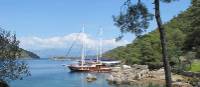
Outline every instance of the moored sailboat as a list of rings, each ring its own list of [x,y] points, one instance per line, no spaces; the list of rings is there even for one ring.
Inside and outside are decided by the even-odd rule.
[[[98,53],[99,51],[101,56],[101,50],[102,42],[100,38],[100,52],[98,48],[97,50],[97,57],[96,61],[90,62],[85,62],[85,43],[83,39],[82,40],[82,46],[81,55],[81,59],[79,63],[77,64],[73,64],[68,66],[68,68],[72,71],[87,72],[110,72],[111,70],[111,68],[102,63],[101,62],[100,60],[99,62],[99,58],[102,57],[98,55]],[[83,25],[82,32],[83,34],[84,32],[84,27]]]

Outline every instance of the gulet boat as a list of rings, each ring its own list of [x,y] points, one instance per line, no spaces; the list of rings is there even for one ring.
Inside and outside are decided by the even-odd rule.
[[[82,47],[81,58],[80,62],[76,64],[72,64],[67,67],[72,71],[77,72],[110,72],[111,70],[111,68],[102,63],[101,62],[99,59],[101,57],[102,53],[101,51],[102,49],[101,50],[102,44],[102,39],[99,39],[99,50],[97,47],[97,56],[96,61],[90,62],[85,62],[85,43],[83,39],[82,40]],[[83,34],[84,32],[84,27],[83,25],[82,32]],[[101,30],[100,33],[101,34],[102,34]],[[100,56],[98,55],[99,53],[100,55]]]

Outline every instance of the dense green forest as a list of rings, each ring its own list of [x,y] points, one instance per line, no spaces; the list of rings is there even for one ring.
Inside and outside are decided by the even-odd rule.
[[[200,25],[200,15],[197,14],[200,14],[200,1],[198,0],[193,0],[191,6],[185,11],[178,15],[168,22],[164,24],[165,30],[166,28],[167,40],[167,49],[169,54],[170,62],[171,66],[175,65],[180,64],[181,58],[185,59],[186,60],[196,59],[200,58],[198,54],[200,53]],[[145,64],[149,65],[150,68],[157,68],[162,67],[162,59],[160,42],[158,29],[155,29],[155,30],[144,35],[137,37],[132,43],[125,46],[118,47],[105,53],[103,57],[113,58],[121,60],[125,63],[128,64]]]

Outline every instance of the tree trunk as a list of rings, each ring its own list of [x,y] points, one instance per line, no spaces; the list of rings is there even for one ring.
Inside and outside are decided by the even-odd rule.
[[[160,34],[160,38],[162,49],[162,56],[164,69],[165,73],[166,87],[172,87],[171,72],[171,70],[168,57],[167,51],[167,47],[166,36],[164,27],[162,26],[162,22],[160,14],[160,0],[155,0],[154,5],[155,3],[155,16],[157,24]]]
[[[0,87],[9,87],[9,85],[7,84],[8,83],[2,80],[0,80]]]

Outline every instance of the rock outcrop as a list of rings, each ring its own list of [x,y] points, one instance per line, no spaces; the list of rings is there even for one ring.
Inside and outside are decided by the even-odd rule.
[[[172,85],[172,87],[194,87],[192,86],[188,83],[178,82],[174,82]]]
[[[126,67],[122,66],[123,67],[114,67],[112,70],[111,74],[108,78],[107,80],[108,80],[110,84],[144,84],[142,85],[146,84],[148,85],[149,83],[161,85],[165,84],[165,82],[164,69],[162,69],[151,71],[149,70],[147,65],[135,65],[137,64],[133,65],[129,67],[126,64]],[[178,82],[183,81],[184,83],[184,78],[182,76],[173,74],[172,76],[173,78],[172,77],[173,82],[180,81]],[[178,86],[181,87],[192,87],[190,86]],[[178,83],[174,84],[174,85],[178,85],[176,84]],[[188,83],[185,84],[189,85]]]

